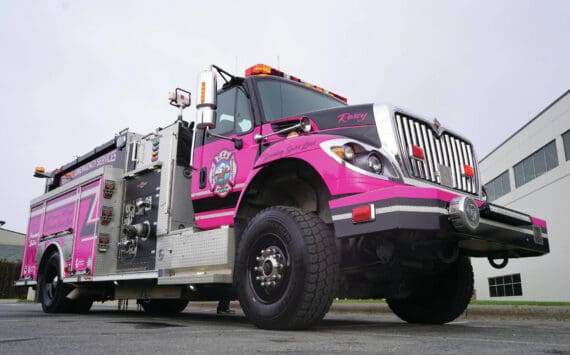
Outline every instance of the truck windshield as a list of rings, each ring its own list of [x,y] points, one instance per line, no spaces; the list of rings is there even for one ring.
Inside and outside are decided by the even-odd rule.
[[[257,83],[263,109],[265,120],[270,122],[282,118],[296,116],[304,113],[318,110],[344,106],[342,102],[310,89],[305,88],[297,85],[275,80],[259,80]]]

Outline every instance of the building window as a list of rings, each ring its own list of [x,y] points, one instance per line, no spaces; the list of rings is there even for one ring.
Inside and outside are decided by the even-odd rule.
[[[532,180],[550,170],[558,166],[558,160],[555,141],[552,141],[535,152],[514,166],[515,182],[516,186],[518,187]]]
[[[505,171],[497,177],[489,182],[485,185],[488,201],[493,201],[510,192],[511,191],[510,186],[509,176],[509,172]]]
[[[513,275],[497,276],[499,277],[488,278],[489,286],[489,291],[490,297],[522,296],[522,287],[521,278],[520,274],[511,274]]]
[[[570,160],[570,130],[568,130],[562,135],[563,139],[565,154],[566,159],[567,161]]]

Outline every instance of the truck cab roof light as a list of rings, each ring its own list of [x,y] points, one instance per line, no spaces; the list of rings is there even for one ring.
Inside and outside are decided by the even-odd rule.
[[[261,76],[270,75],[284,78],[293,81],[300,83],[307,87],[332,97],[344,103],[347,103],[347,99],[344,97],[334,93],[326,90],[321,87],[307,83],[303,81],[299,78],[285,73],[279,70],[264,64],[256,64],[246,69],[245,75],[246,77],[253,76]]]
[[[246,74],[245,72],[246,77],[256,75],[271,75],[275,76],[284,77],[284,73],[278,70],[264,64],[257,64],[247,69],[246,70]]]

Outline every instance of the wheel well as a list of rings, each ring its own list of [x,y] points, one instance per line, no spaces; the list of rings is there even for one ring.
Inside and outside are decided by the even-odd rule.
[[[45,264],[51,255],[52,253],[57,252],[60,254],[60,258],[62,257],[61,252],[56,246],[54,242],[52,244],[48,246],[46,250],[43,252],[41,260],[39,265],[38,272],[38,280],[43,270]],[[60,270],[61,273],[63,273],[63,270]]]
[[[239,236],[245,227],[248,221],[264,208],[278,205],[295,207],[314,212],[326,223],[332,223],[330,210],[328,204],[330,197],[330,193],[322,178],[312,166],[304,161],[297,159],[283,159],[271,164],[258,173],[248,186],[244,194],[236,215],[236,234]]]

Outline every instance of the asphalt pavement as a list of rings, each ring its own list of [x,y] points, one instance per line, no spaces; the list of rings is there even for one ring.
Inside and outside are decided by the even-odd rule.
[[[216,315],[215,310],[216,303],[191,303],[183,313],[175,316],[152,316],[139,311],[134,303],[127,310],[119,311],[116,303],[96,304],[88,314],[44,314],[39,303],[0,303],[0,354],[44,354],[48,353],[67,354],[166,354],[189,353],[224,354],[230,353],[245,354],[257,353],[278,354],[285,352],[327,354],[368,353],[485,354],[519,354],[523,353],[550,354],[570,354],[570,322],[565,320],[513,319],[506,320],[488,316],[483,319],[472,319],[469,314],[450,324],[438,326],[416,325],[406,324],[385,310],[385,304],[372,304],[373,309],[364,309],[365,305],[359,305],[359,311],[348,311],[346,307],[335,305],[323,321],[315,328],[305,331],[270,331],[258,329],[247,321],[235,303],[233,307],[237,312],[233,315]]]

